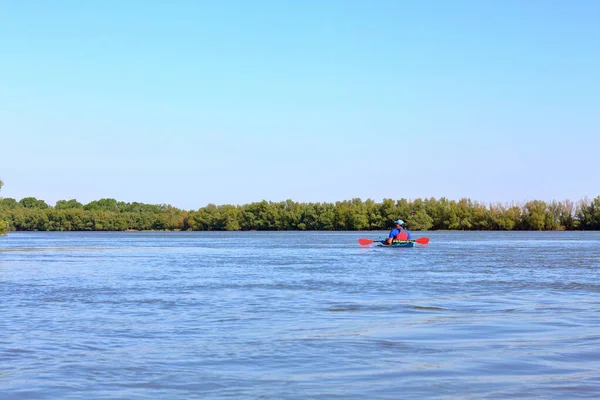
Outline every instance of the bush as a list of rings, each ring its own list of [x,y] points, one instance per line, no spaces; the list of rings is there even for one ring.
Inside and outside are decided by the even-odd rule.
[[[9,229],[8,228],[8,223],[1,219],[0,220],[0,235],[5,235],[7,234]]]

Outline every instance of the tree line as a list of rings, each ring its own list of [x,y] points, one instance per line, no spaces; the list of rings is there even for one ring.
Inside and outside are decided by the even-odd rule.
[[[0,212],[0,235],[3,235],[7,233],[9,229],[9,224],[3,220],[2,221],[1,214]],[[1,190],[4,184],[2,180],[0,178],[0,190]]]
[[[376,201],[355,199],[330,203],[301,203],[290,200],[279,202],[264,201],[241,205],[220,205],[210,204],[197,210],[183,210],[167,205],[121,202],[114,199],[102,199],[83,204],[75,200],[61,200],[51,207],[45,201],[32,197],[23,198],[19,202],[11,198],[0,199],[0,230],[31,231],[101,231],[156,230],[227,231],[245,230],[385,230],[390,228],[393,220],[404,219],[409,230],[600,230],[600,196],[593,199],[584,199],[577,202],[566,200],[561,202],[533,200],[519,204],[483,203],[464,198],[457,201],[444,198],[408,199]]]

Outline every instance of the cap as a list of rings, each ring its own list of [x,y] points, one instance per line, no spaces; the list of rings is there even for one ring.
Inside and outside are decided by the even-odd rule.
[[[403,225],[404,223],[404,221],[399,219],[399,220],[394,221],[395,224]]]

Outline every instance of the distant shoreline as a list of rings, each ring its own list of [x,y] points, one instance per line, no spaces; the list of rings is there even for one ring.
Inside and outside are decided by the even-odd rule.
[[[331,203],[301,203],[290,200],[279,202],[262,201],[243,205],[218,205],[210,204],[197,210],[182,210],[171,206],[120,202],[114,199],[101,199],[84,205],[74,200],[60,200],[53,207],[33,197],[25,198],[19,201],[9,198],[0,199],[0,234],[9,231],[124,231],[128,232],[151,231],[338,231],[387,230],[391,228],[392,221],[400,218],[406,221],[408,230],[493,231],[529,231],[600,230],[600,196],[593,199],[584,199],[575,203],[568,200],[547,202],[535,200],[521,204],[481,203],[464,198],[457,201],[444,198],[384,200],[378,203],[372,200],[353,199]]]

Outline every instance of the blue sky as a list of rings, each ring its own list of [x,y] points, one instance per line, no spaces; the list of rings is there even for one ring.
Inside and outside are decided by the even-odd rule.
[[[243,204],[259,200],[334,201],[358,197],[366,199],[434,197],[469,198],[480,201],[573,200],[600,195],[600,35],[600,3],[595,1],[335,1],[59,1],[0,1],[0,176],[6,183],[1,195],[18,199],[32,195],[53,204],[58,200],[75,198],[84,203],[105,197],[195,209],[209,204]]]

